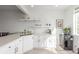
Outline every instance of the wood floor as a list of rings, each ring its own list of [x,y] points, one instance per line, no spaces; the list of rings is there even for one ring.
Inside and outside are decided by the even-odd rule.
[[[45,49],[40,49],[34,48],[34,49],[27,52],[24,54],[55,54],[53,52]]]
[[[35,48],[27,52],[24,53],[27,54],[75,54],[73,52],[69,50],[65,50],[60,48],[58,49],[41,49]]]

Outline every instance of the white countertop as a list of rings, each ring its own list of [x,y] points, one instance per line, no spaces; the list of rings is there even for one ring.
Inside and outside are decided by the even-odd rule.
[[[0,46],[2,46],[9,43],[9,42],[13,42],[12,41],[17,39],[23,36],[20,36],[20,34],[11,34],[11,35],[0,37]],[[31,35],[26,35],[29,36]]]
[[[17,34],[13,34],[11,35],[0,37],[0,46],[4,45],[14,40],[15,40],[21,36]]]

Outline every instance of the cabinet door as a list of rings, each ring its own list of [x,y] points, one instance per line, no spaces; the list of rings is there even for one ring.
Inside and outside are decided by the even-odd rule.
[[[34,36],[33,39],[33,47],[35,48],[39,48],[39,46],[37,45],[39,45],[38,41],[39,43],[39,38],[36,36]]]
[[[14,54],[15,52],[15,46],[14,42],[12,42],[10,43],[5,45],[1,47],[0,48],[0,54]]]
[[[16,41],[15,46],[15,53],[18,54],[23,53],[23,46],[22,48],[23,43],[22,38],[23,40],[22,36],[20,39],[19,37]]]
[[[33,47],[33,42],[32,37],[27,36],[29,37],[25,36],[23,38],[23,52],[26,52],[32,49]]]

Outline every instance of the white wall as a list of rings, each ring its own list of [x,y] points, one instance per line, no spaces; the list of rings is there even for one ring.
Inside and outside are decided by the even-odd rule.
[[[40,19],[42,21],[40,22],[43,26],[46,26],[46,24],[51,24],[51,27],[52,29],[56,29],[56,19],[64,19],[64,12],[59,10],[54,10],[52,8],[44,8],[43,7],[41,8],[41,7],[34,7],[34,8],[29,8],[29,7],[26,8],[29,10],[31,17],[33,17],[34,19]],[[36,39],[35,42],[38,42],[39,40],[42,41],[43,43],[45,43],[45,41],[48,41],[49,42],[50,40],[44,39],[43,39],[48,37],[48,38],[51,37],[49,35],[45,34],[45,32],[48,28],[36,28],[35,32],[36,32],[36,36],[38,37]],[[53,37],[51,40],[55,40],[52,43],[54,43],[51,48],[56,48],[56,46],[58,42],[57,42],[58,38],[56,37],[56,31],[51,30],[53,31],[53,34],[55,34],[55,35],[51,35]],[[34,46],[35,48],[38,48],[38,46],[37,47],[38,43],[34,43]],[[43,37],[40,39],[40,36]],[[54,37],[56,37],[55,39],[53,39]],[[43,46],[41,42],[41,46]],[[46,47],[46,45],[44,45],[44,47]],[[55,32],[55,33],[54,33]],[[58,33],[57,33],[58,34]],[[57,39],[56,38],[57,38]],[[40,44],[40,43],[39,43]],[[48,44],[47,44],[48,45]],[[43,48],[43,47],[42,48]]]
[[[64,14],[65,17],[64,22],[64,26],[66,26],[71,27],[72,33],[73,35],[73,27],[74,29],[73,25],[74,25],[73,19],[74,9],[77,7],[79,7],[79,6],[71,6],[73,7],[68,8],[70,9],[65,10],[65,16]],[[73,43],[73,50],[76,54],[78,51],[79,45],[78,38],[79,40],[79,36],[75,35],[72,36],[74,36]]]
[[[79,6],[73,5],[71,6],[64,11],[64,27],[71,27],[72,35],[73,33],[73,17],[74,9]]]
[[[22,13],[21,12],[17,10],[13,11],[9,10],[11,11],[0,11],[0,32],[17,32],[24,31],[25,28],[28,28],[27,24],[28,25],[32,22],[28,23],[30,22],[21,22],[20,20],[22,17]],[[25,23],[26,23],[26,24],[25,25]]]
[[[38,7],[34,8],[28,8],[29,11],[31,16],[32,17],[36,19],[38,19],[42,20],[43,25],[44,24],[48,23],[52,24],[53,28],[55,25],[56,18],[57,19],[63,19],[64,18],[63,15],[63,11],[53,10],[52,8],[50,9],[49,7],[49,9],[41,7]]]
[[[0,25],[1,23],[0,28],[1,26],[0,31],[6,31],[15,32],[24,30],[25,26],[24,27],[25,23],[24,25],[23,22],[20,22],[19,19],[21,19],[22,14],[18,11],[16,9],[15,11],[13,10],[7,11],[9,10],[5,11],[7,10],[4,11],[0,11]],[[56,22],[55,24],[56,20],[57,19],[63,19],[64,17],[63,16],[63,12],[62,11],[58,11],[49,9],[46,9],[42,8],[44,9],[39,8],[29,9],[28,7],[28,10],[33,17],[42,21],[40,22],[44,27],[45,25],[50,23],[52,27],[55,27]],[[29,23],[32,24],[33,22],[26,22],[27,24],[26,25],[29,25]],[[39,23],[38,21],[37,23]],[[28,26],[26,26],[26,27],[27,27]]]
[[[51,24],[52,31],[56,33],[57,32],[52,30],[56,28],[56,19],[64,19],[64,12],[59,10],[54,10],[50,8],[49,9],[47,8],[48,9],[44,8],[34,8],[32,9],[28,8],[29,13],[30,12],[32,18],[33,16],[36,21],[37,19],[41,21],[37,22],[37,25],[39,23],[40,24],[44,27],[40,28],[35,28],[37,27],[33,28],[30,28],[30,29],[35,31],[34,33],[38,38],[37,37],[37,41],[40,35],[42,37],[39,39],[43,41],[45,37],[46,35],[47,37],[47,33],[45,36],[46,30],[49,28],[45,28],[46,24]],[[24,23],[25,22],[19,22],[19,20],[21,17],[22,16],[20,12],[18,11],[0,11],[0,17],[1,15],[0,20],[0,25],[1,23],[0,27],[0,31],[4,31],[13,32],[17,32],[22,31],[26,28],[24,27],[28,28],[30,26],[34,26],[35,22],[30,21],[32,22],[26,22],[26,27]],[[52,48],[54,47],[55,49],[56,45],[57,44],[54,44]],[[57,42],[55,38],[54,42],[51,43],[56,43]]]

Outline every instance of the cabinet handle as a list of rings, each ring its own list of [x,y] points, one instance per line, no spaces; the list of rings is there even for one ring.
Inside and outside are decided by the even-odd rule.
[[[18,52],[18,47],[15,48],[15,53]]]
[[[8,47],[11,48],[11,46]]]

